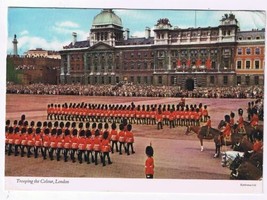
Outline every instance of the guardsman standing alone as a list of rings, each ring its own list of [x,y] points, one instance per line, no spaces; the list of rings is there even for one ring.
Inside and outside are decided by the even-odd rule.
[[[152,146],[147,146],[146,148],[146,152],[147,158],[145,162],[145,174],[147,179],[153,179],[154,173],[154,161],[153,156],[154,152]]]

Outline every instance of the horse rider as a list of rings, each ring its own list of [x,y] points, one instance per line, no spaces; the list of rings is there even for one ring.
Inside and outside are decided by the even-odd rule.
[[[243,109],[239,108],[238,111],[239,118],[237,122],[238,122],[238,129],[240,133],[245,133],[244,123],[243,114]]]

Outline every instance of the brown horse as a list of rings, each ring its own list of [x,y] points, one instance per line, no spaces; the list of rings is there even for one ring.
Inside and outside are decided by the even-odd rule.
[[[253,142],[256,134],[260,134],[260,135],[263,140],[263,125],[259,125],[255,127],[252,127],[250,123],[246,121],[244,121],[244,126],[247,137],[247,139],[251,141],[252,142]]]
[[[203,127],[197,126],[187,126],[187,129],[185,133],[187,135],[191,132],[196,133],[198,138],[199,138],[201,146],[201,151],[205,150],[204,149],[203,144],[203,139],[210,140],[214,139],[213,140],[215,144],[215,153],[214,157],[219,157],[220,153],[220,149],[222,145],[227,146],[235,144],[239,142],[240,142],[242,136],[241,136],[238,134],[231,134],[231,138],[226,139],[221,136],[221,131],[217,129],[213,128],[210,128],[209,133],[208,135],[207,133],[208,129],[207,126],[201,126]],[[220,123],[222,123],[221,121]]]

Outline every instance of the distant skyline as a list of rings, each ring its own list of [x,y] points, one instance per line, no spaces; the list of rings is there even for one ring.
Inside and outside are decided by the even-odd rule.
[[[15,34],[17,35],[18,45],[18,54],[22,55],[27,51],[31,49],[42,48],[48,50],[59,50],[72,41],[72,32],[77,32],[77,41],[86,40],[89,36],[90,30],[94,17],[101,12],[102,9],[94,9],[88,8],[84,9],[72,8],[12,8],[8,8],[8,35],[7,54],[12,54],[13,50],[12,41]],[[130,32],[130,36],[141,37],[145,37],[145,28],[149,27],[152,31],[159,18],[168,18],[171,24],[180,28],[218,26],[223,15],[226,14],[233,13],[239,22],[240,30],[245,31],[265,28],[266,23],[265,20],[265,12],[257,11],[239,11],[227,10],[223,11],[209,10],[160,10],[138,9],[112,9],[122,19],[123,29],[129,28]]]

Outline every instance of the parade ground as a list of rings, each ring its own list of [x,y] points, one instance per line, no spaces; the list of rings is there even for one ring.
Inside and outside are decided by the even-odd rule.
[[[154,179],[197,179],[220,180],[230,180],[230,170],[221,166],[221,158],[213,158],[215,147],[213,140],[204,140],[204,151],[200,152],[200,142],[195,134],[185,135],[186,127],[181,126],[170,129],[168,126],[164,126],[162,130],[157,130],[156,125],[141,125],[133,124],[133,131],[135,138],[134,148],[136,153],[128,155],[115,152],[110,156],[113,164],[104,166],[77,162],[76,163],[52,160],[44,160],[39,154],[39,158],[30,157],[30,158],[11,155],[11,156],[5,155],[5,176],[10,177],[14,176],[33,177],[44,177],[105,178],[145,178],[144,167],[146,158],[145,149],[151,142],[154,149],[155,172]],[[6,94],[6,119],[11,120],[11,124],[16,118],[18,120],[22,114],[26,114],[26,120],[31,121],[46,121],[46,109],[48,104],[53,103],[61,104],[73,102],[77,103],[118,104],[125,104],[129,105],[133,101],[136,105],[141,104],[178,104],[181,98],[164,98],[140,97],[86,96],[42,95],[26,95]],[[224,115],[234,112],[237,120],[237,110],[241,107],[244,111],[244,118],[247,119],[246,109],[248,104],[253,99],[232,99],[186,98],[186,104],[197,104],[201,103],[208,106],[208,110],[212,121],[212,127],[216,128],[220,120],[224,119]],[[231,147],[222,147],[223,152]]]

